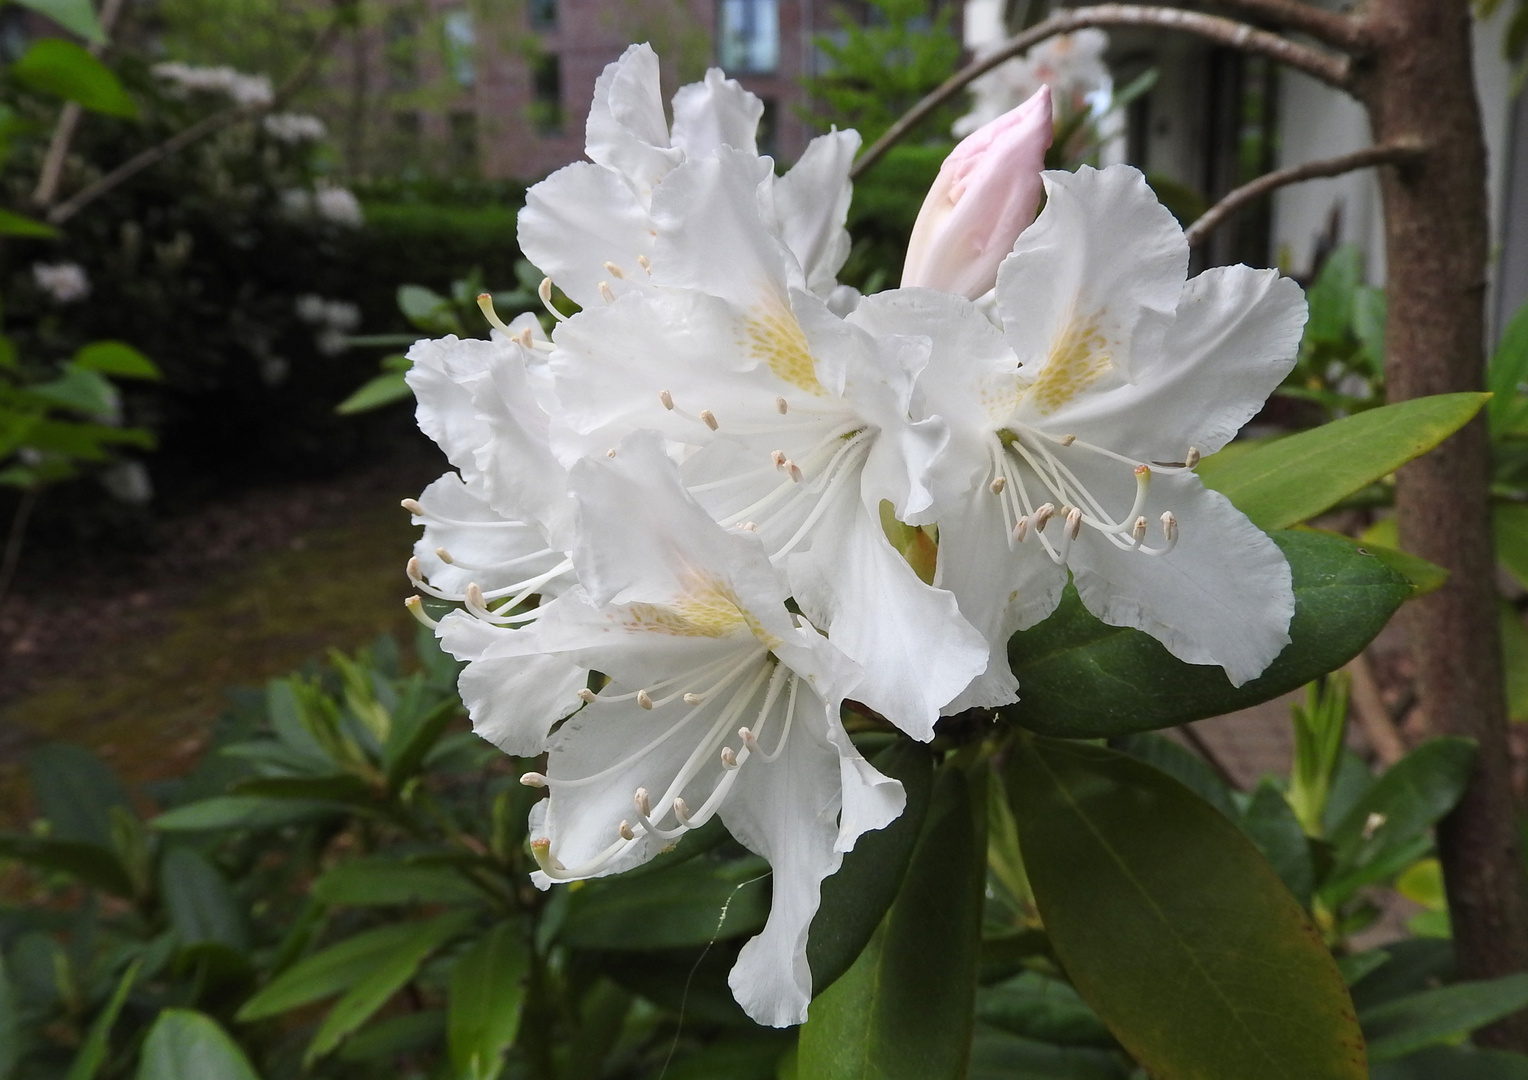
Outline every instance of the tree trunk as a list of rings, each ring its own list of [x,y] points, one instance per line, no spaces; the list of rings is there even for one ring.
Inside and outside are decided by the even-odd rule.
[[[1396,494],[1403,547],[1450,570],[1445,587],[1407,606],[1421,705],[1436,732],[1471,737],[1480,746],[1473,782],[1458,808],[1439,827],[1439,841],[1461,978],[1482,979],[1528,970],[1528,891],[1517,849],[1516,820],[1506,744],[1506,714],[1488,487],[1491,454],[1483,414],[1433,452],[1400,470]],[[1392,400],[1484,388],[1484,279],[1488,252],[1484,141],[1473,79],[1469,8],[1465,0],[1377,0],[1360,15],[1373,35],[1373,50],[1358,70],[1358,93],[1367,106],[1376,142],[1417,141],[1425,152],[1413,163],[1380,171],[1385,215],[1389,312],[1386,339],[1388,386]],[[1527,1011],[1493,1026],[1478,1037],[1486,1044],[1528,1051]]]

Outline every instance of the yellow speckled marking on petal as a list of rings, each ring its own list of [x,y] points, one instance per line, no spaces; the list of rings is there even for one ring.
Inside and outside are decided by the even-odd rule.
[[[825,395],[826,391],[816,377],[815,366],[804,334],[797,320],[785,305],[773,298],[755,309],[744,322],[744,338],[740,343],[756,359],[766,364],[778,377],[796,387],[815,395]]]
[[[1099,315],[1088,318],[1074,318],[1055,339],[1043,367],[1027,393],[1040,413],[1048,414],[1061,407],[1111,369],[1113,365],[1108,341],[1099,327]]]
[[[627,605],[624,610],[626,624],[633,629],[684,637],[724,638],[743,627],[768,648],[773,649],[782,641],[768,633],[753,614],[746,609],[731,588],[723,582],[707,575],[697,575],[691,586],[673,603],[665,605],[638,603]]]

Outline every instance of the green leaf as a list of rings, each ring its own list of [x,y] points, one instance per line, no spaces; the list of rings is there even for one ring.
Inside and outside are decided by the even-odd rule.
[[[371,905],[409,905],[433,903],[462,903],[482,900],[482,893],[453,869],[434,865],[413,865],[383,856],[342,862],[327,872],[313,884],[309,895],[324,904]]]
[[[92,416],[109,418],[117,411],[120,399],[118,391],[107,379],[98,373],[80,368],[67,362],[62,367],[62,376],[50,381],[27,386],[24,393],[27,398],[49,405],[66,408]]]
[[[87,109],[109,115],[130,119],[138,117],[138,109],[113,73],[81,46],[58,38],[44,38],[34,42],[11,68],[12,76],[36,91],[55,95],[76,102]]]
[[[448,1045],[455,1074],[482,1080],[493,1080],[502,1069],[503,1055],[514,1042],[521,1022],[530,957],[524,929],[516,923],[502,923],[467,949],[452,971],[448,1019]]]
[[[1509,717],[1515,721],[1528,720],[1528,629],[1514,606],[1504,598],[1498,596],[1498,606]]]
[[[390,790],[396,790],[412,777],[451,721],[459,714],[460,704],[458,699],[453,695],[412,723],[395,716],[395,727],[384,747],[383,758],[384,773]]]
[[[48,836],[54,839],[89,843],[109,849],[113,838],[111,808],[119,808],[133,814],[132,803],[121,783],[109,767],[90,751],[79,745],[56,743],[37,748],[27,756],[26,769],[39,815],[49,822]]]
[[[283,972],[245,1003],[236,1015],[237,1021],[246,1022],[270,1017],[342,992],[373,978],[375,973],[397,955],[415,953],[423,947],[426,955],[468,926],[470,913],[453,912],[428,920],[389,925],[363,932],[304,959]]]
[[[254,796],[219,796],[174,809],[153,819],[150,824],[160,831],[216,831],[233,829],[258,830],[310,822],[332,816],[350,813],[353,808],[338,803],[299,799],[277,799]]]
[[[139,428],[119,428],[106,425],[59,420],[42,420],[33,426],[24,439],[24,444],[42,452],[62,455],[88,461],[103,461],[108,459],[110,446],[131,446],[152,450],[156,441],[150,432]]]
[[[979,1031],[974,1040],[969,1080],[1127,1080],[1130,1074],[1117,1055],[1104,1050],[1054,1045],[995,1031]]]
[[[29,836],[0,835],[0,856],[19,860],[42,871],[66,873],[75,877],[86,886],[99,889],[119,897],[131,898],[135,892],[131,878],[117,855],[110,849],[96,844]]]
[[[405,374],[400,372],[386,372],[368,381],[350,395],[334,409],[337,414],[350,415],[378,408],[411,398],[413,393],[406,381]]]
[[[0,953],[0,1080],[11,1080],[24,1052],[25,1027],[22,1012],[22,1001],[8,974],[3,953]]]
[[[8,211],[0,210],[0,235],[46,238],[50,238],[58,235],[57,229],[42,222]]]
[[[1022,735],[1014,747],[1005,780],[1019,826],[1025,861],[1050,941],[1075,986],[1128,1051],[1157,1080],[1363,1080],[1366,1074],[1362,1039],[1339,971],[1316,928],[1241,830],[1177,781],[1130,757],[1093,745]]]
[[[1507,1051],[1483,1050],[1465,1047],[1440,1046],[1427,1049],[1398,1060],[1376,1063],[1371,1073],[1372,1080],[1528,1080],[1528,1056]]]
[[[1365,1012],[1362,1020],[1373,1061],[1387,1061],[1426,1047],[1450,1040],[1528,1007],[1528,972],[1487,981],[1465,982],[1428,990],[1389,1002]]]
[[[1328,257],[1316,280],[1306,292],[1309,314],[1304,336],[1309,340],[1344,345],[1352,318],[1354,295],[1362,280],[1362,251],[1357,245],[1347,244],[1339,247]]]
[[[160,890],[173,928],[181,945],[187,947],[208,943],[222,944],[240,953],[249,947],[248,933],[243,913],[222,873],[201,853],[188,847],[174,846],[166,852],[160,867]]]
[[[45,15],[63,28],[93,44],[105,44],[106,37],[90,0],[14,0],[19,4]]]
[[[1033,971],[1026,971],[1000,985],[978,991],[976,1016],[980,1022],[1018,1036],[1061,1045],[1111,1048],[1117,1045],[1107,1028],[1070,985],[1058,979],[1048,977]]]
[[[373,801],[373,792],[364,779],[348,772],[320,776],[275,776],[250,778],[235,785],[234,791],[237,796],[281,800],[320,801],[338,803],[368,803]]]
[[[1490,397],[1482,393],[1456,393],[1422,398],[1367,410],[1301,433],[1274,440],[1220,465],[1213,454],[1197,468],[1206,485],[1223,493],[1262,530],[1283,529],[1307,520],[1429,450],[1467,423]]]
[[[1413,598],[1430,593],[1443,585],[1448,579],[1449,571],[1429,561],[1403,551],[1399,549],[1398,525],[1394,516],[1380,519],[1359,537],[1363,550],[1375,557],[1411,583],[1414,589]]]
[[[75,353],[72,363],[79,368],[121,378],[156,380],[163,378],[159,368],[143,353],[129,345],[115,341],[99,341],[85,346]]]
[[[823,881],[820,905],[808,932],[807,953],[814,993],[820,993],[846,971],[862,951],[896,897],[921,830],[932,785],[934,761],[926,746],[901,738],[871,759],[878,771],[902,783],[908,802],[902,814],[886,828],[862,834],[835,873]]]
[[[937,778],[921,834],[899,894],[874,937],[847,972],[812,1002],[808,1022],[800,1029],[798,1075],[813,1080],[913,1080],[965,1076],[969,1061],[985,872],[985,789],[971,783],[959,768],[947,765]]]
[[[136,1080],[259,1080],[258,1076],[240,1048],[214,1020],[194,1010],[171,1008],[161,1012],[147,1036],[141,1054]]]
[[[1241,820],[1243,829],[1269,862],[1285,885],[1305,909],[1310,907],[1316,879],[1316,873],[1309,842],[1299,820],[1283,794],[1271,781],[1264,780],[1256,790]]]
[[[64,1080],[93,1080],[104,1063],[109,1051],[109,1037],[137,976],[142,960],[132,962],[123,974],[106,1005],[95,1017],[80,1048],[72,1061]]]
[[[1452,809],[1464,792],[1473,768],[1476,749],[1474,741],[1456,737],[1439,737],[1424,743],[1386,771],[1367,791],[1328,835],[1334,849],[1335,866],[1321,894],[1332,902],[1364,885],[1389,877],[1414,860],[1413,851],[1419,846],[1426,851],[1426,831]]]
[[[1346,663],[1373,639],[1412,591],[1398,575],[1342,538],[1298,529],[1271,536],[1291,563],[1296,609],[1289,631],[1293,640],[1260,677],[1235,689],[1220,668],[1186,664],[1171,656],[1156,640],[1138,630],[1109,626],[1088,613],[1070,586],[1057,612],[1037,626],[1010,639],[1009,658],[1022,689],[1021,701],[1000,711],[1008,719],[1043,734],[1076,737],[1111,737],[1172,726],[1234,711],[1281,696]]]
[[[405,284],[398,287],[396,298],[400,312],[417,328],[428,333],[440,335],[452,333],[462,335],[463,329],[449,299],[425,287],[412,284]]]
[[[1528,588],[1528,505],[1513,503],[1500,503],[1495,505],[1493,512],[1493,532],[1497,557],[1502,566],[1521,584]]]
[[[1488,387],[1494,395],[1488,407],[1492,433],[1499,435],[1514,426],[1513,421],[1523,413],[1525,405],[1525,385],[1528,381],[1528,304],[1523,304],[1517,309],[1503,332],[1501,340],[1490,361],[1488,372]]]
[[[1159,769],[1178,780],[1235,822],[1241,816],[1231,798],[1229,789],[1206,761],[1177,742],[1164,736],[1147,733],[1124,736],[1110,743],[1113,749],[1125,753]]]
[[[420,967],[429,956],[468,927],[473,917],[472,913],[455,913],[424,923],[410,924],[412,934],[387,954],[359,981],[354,984],[334,1005],[305,1053],[304,1060],[309,1065],[333,1050],[349,1035],[367,1021],[416,975]]]
[[[427,1009],[419,1012],[407,1013],[378,1020],[348,1040],[336,1056],[341,1062],[370,1064],[375,1068],[390,1066],[399,1055],[420,1056],[437,1054],[446,1036],[446,1017],[443,1009]]]
[[[722,862],[703,859],[687,861],[664,872],[648,874],[636,879],[615,878],[588,882],[569,895],[566,917],[558,937],[564,944],[579,949],[634,950],[674,948],[697,945],[756,932],[763,926],[769,910],[769,866],[761,859],[749,858]]]

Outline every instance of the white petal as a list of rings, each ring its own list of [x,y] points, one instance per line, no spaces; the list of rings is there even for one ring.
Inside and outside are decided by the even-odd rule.
[[[702,81],[684,86],[674,96],[672,142],[689,160],[709,156],[723,145],[756,155],[755,133],[764,109],[763,102],[717,68],[710,68]]]
[[[579,162],[567,166],[530,188],[518,219],[518,240],[524,255],[580,306],[587,308],[602,303],[601,283],[618,293],[639,287],[644,276],[639,260],[653,256],[652,222],[643,202],[618,173],[602,165]],[[621,269],[625,277],[616,277],[606,267],[607,262]]]
[[[857,497],[840,499],[823,518],[808,551],[792,555],[787,564],[793,591],[803,611],[814,624],[827,629],[830,641],[865,670],[865,677],[852,695],[913,737],[927,742],[943,707],[986,669],[989,649],[984,639],[961,615],[952,594],[923,583],[885,537],[879,522]]]
[[[439,445],[449,461],[470,481],[477,476],[475,451],[491,439],[491,433],[479,418],[472,397],[472,385],[485,378],[492,365],[503,356],[510,346],[480,339],[460,339],[452,335],[439,339],[417,341],[406,354],[413,364],[405,379],[417,398],[416,419],[421,430]]]
[[[1023,233],[1000,270],[996,294],[1007,338],[1026,373],[1036,378],[1018,413],[1025,422],[1036,423],[1090,386],[1117,385],[1138,376],[1140,364],[1156,359],[1182,290],[1189,252],[1179,226],[1148,188],[1140,172],[1120,164],[1101,171],[1084,166],[1076,173],[1044,172],[1048,201],[1035,223]]]
[[[429,485],[417,499],[426,514],[413,517],[414,524],[426,526],[423,536],[413,547],[426,579],[440,591],[461,595],[469,584],[475,583],[485,590],[493,590],[529,579],[550,570],[564,558],[562,552],[551,549],[539,525],[504,517],[454,473],[448,473]],[[447,564],[437,552],[443,548],[453,561]],[[555,591],[557,583],[550,583],[547,592]]]
[[[1082,393],[1047,417],[1047,428],[1068,432],[1144,461],[1182,461],[1190,445],[1206,455],[1221,449],[1262,407],[1265,401],[1294,365],[1306,317],[1306,303],[1298,284],[1272,270],[1257,270],[1244,266],[1214,268],[1187,282],[1160,355],[1136,367],[1133,384],[1093,393]]]
[[[1154,557],[1120,550],[1085,527],[1068,559],[1079,594],[1089,610],[1108,624],[1138,628],[1158,639],[1174,655],[1188,663],[1221,665],[1237,687],[1260,674],[1290,641],[1287,630],[1294,608],[1290,569],[1278,547],[1223,496],[1207,489],[1192,473],[1178,471],[1154,475],[1145,514],[1151,524],[1147,544],[1161,544],[1160,513],[1169,509],[1177,518],[1180,538],[1169,555]],[[1078,461],[1070,466],[1107,509],[1130,504],[1134,482],[1125,466]]]
[[[637,192],[643,195],[683,158],[681,150],[671,149],[660,91],[659,59],[650,46],[644,43],[630,46],[618,60],[608,65],[597,79],[586,126],[587,154],[592,161],[616,170],[629,179]]]
[[[549,418],[539,404],[527,378],[523,360],[528,350],[512,344],[484,378],[470,387],[477,418],[491,438],[473,454],[485,497],[504,516],[537,521],[558,548],[565,549],[571,545],[571,503],[567,495],[566,474],[549,449]]]
[[[850,253],[851,241],[845,223],[852,193],[849,171],[861,142],[857,131],[835,131],[812,140],[794,166],[773,185],[773,198],[779,233],[804,270],[807,287],[826,300],[836,289],[836,275]]]

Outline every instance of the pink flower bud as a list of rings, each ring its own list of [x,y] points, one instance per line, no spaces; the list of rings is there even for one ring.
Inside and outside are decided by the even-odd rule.
[[[1053,133],[1050,89],[1042,85],[1027,101],[972,133],[958,144],[945,161],[920,210],[912,234],[901,283],[905,287],[927,287],[976,299],[995,285],[999,265],[1010,252],[1019,235],[1035,219],[1042,188],[1040,175]]]

